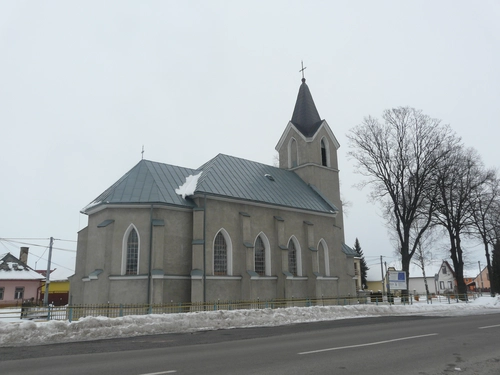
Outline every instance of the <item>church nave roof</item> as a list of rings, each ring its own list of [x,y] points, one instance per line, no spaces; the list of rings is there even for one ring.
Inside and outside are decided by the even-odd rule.
[[[256,162],[223,154],[219,154],[196,170],[147,160],[142,160],[114,184],[83,209],[82,213],[90,213],[94,207],[110,204],[162,204],[189,207],[195,207],[194,202],[188,197],[184,198],[175,191],[185,183],[187,177],[202,174],[198,179],[194,194],[203,194],[253,202],[326,213],[335,213],[337,209],[316,192],[315,188],[307,185],[300,177],[293,172]]]

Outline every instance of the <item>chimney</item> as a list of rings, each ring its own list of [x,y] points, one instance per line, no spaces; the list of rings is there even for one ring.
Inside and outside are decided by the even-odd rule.
[[[26,264],[27,264],[29,249],[29,247],[21,247],[20,250],[20,258],[19,256],[20,261]]]

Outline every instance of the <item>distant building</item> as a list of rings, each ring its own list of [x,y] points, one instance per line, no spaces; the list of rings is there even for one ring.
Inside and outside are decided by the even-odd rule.
[[[21,247],[20,258],[17,258],[10,253],[0,255],[0,307],[13,306],[20,306],[26,300],[30,300],[37,301],[39,291],[40,291],[41,282],[45,277],[36,272],[27,265],[28,254],[29,250],[27,247]]]
[[[447,261],[443,261],[440,267],[438,272],[435,276],[436,294],[450,294],[456,292],[456,279],[454,270],[451,266]]]
[[[409,289],[410,293],[418,295],[426,295],[425,280],[427,283],[428,291],[430,295],[436,294],[436,287],[435,280],[434,276],[427,276],[426,279],[422,276],[420,277],[409,277]]]
[[[58,268],[50,271],[50,275],[49,290],[48,303],[57,306],[61,306],[69,304],[69,295],[70,283],[68,277],[63,272],[59,272]],[[44,302],[46,282],[43,280],[40,290],[40,295],[39,299]],[[37,270],[35,271],[46,277],[46,270]]]
[[[71,303],[156,303],[297,298],[355,295],[357,277],[354,267],[355,252],[344,243],[344,229],[337,154],[339,143],[326,121],[320,118],[308,87],[303,79],[292,116],[276,146],[279,156],[279,168],[231,156],[219,154],[195,170],[143,159],[114,184],[81,211],[88,216],[88,226],[79,232],[75,274],[71,278]],[[241,139],[241,147],[259,148]],[[179,135],[173,134],[170,143]]]
[[[491,288],[490,279],[487,266],[486,268],[485,266],[481,271],[474,279],[474,283],[476,290],[476,291],[489,292]]]

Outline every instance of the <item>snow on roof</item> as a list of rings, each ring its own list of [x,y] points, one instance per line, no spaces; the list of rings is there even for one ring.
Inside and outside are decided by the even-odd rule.
[[[50,274],[50,281],[67,281],[69,276],[73,275],[74,271],[64,269],[60,268],[55,268]]]
[[[175,190],[175,193],[181,196],[182,196],[183,200],[186,196],[190,196],[193,195],[196,190],[197,185],[198,181],[202,174],[202,172],[198,173],[200,174],[194,175],[190,175],[186,177],[186,179],[185,183]]]
[[[44,276],[38,273],[33,270],[27,265],[14,256],[10,253],[0,255],[0,280],[40,280],[44,279]]]
[[[8,266],[0,268],[0,280],[40,280],[44,279],[44,276],[28,268],[27,268],[20,264],[13,262],[6,262],[2,264]]]

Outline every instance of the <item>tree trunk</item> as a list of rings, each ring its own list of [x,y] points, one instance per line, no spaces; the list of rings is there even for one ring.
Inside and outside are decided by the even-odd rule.
[[[485,253],[487,265],[488,274],[490,281],[490,294],[493,298],[495,296],[495,292],[496,292],[494,285],[495,284],[491,282],[492,276],[491,278],[492,272],[492,268],[490,258],[488,243],[486,242],[484,243],[485,247]]]
[[[462,254],[461,243],[459,235],[452,236],[451,246],[450,252],[452,260],[454,265],[455,277],[457,284],[457,292],[460,299],[466,300],[467,296],[467,288],[464,279],[463,274],[464,266]]]
[[[406,290],[401,290],[401,295],[403,299],[404,300],[408,301],[409,289],[409,271],[411,259],[411,257],[408,252],[407,248],[405,253],[402,248],[401,254],[402,264],[402,271],[406,272]]]

